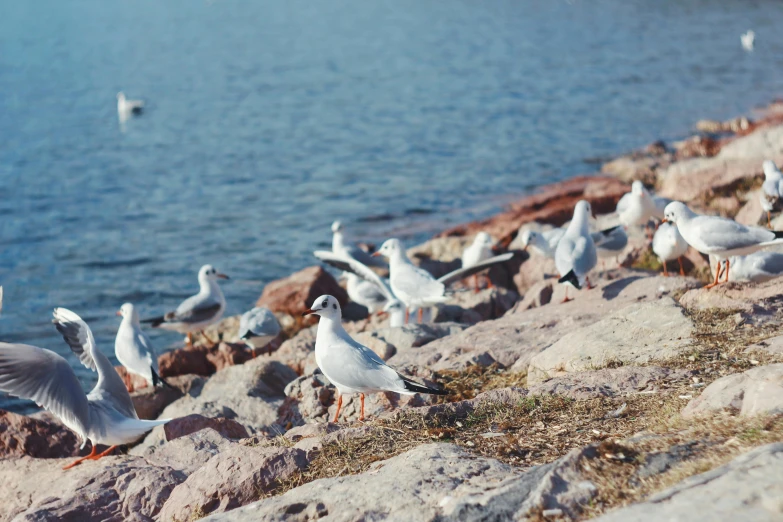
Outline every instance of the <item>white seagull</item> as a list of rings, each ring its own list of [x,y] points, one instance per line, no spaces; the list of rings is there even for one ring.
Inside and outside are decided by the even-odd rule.
[[[682,256],[687,252],[688,244],[679,232],[678,227],[668,222],[664,222],[659,226],[654,235],[652,245],[653,251],[660,260],[663,266],[663,275],[668,277],[667,262],[677,259],[680,267],[680,275],[684,276],[685,272],[682,262]]]
[[[729,279],[730,257],[747,255],[767,247],[783,243],[783,232],[773,231],[758,227],[748,227],[740,224],[733,220],[721,217],[700,215],[694,212],[683,203],[679,202],[672,202],[665,209],[665,220],[674,223],[682,236],[688,244],[703,254],[716,256],[721,261],[726,261],[726,283]],[[716,273],[714,282],[705,287],[710,289],[718,284],[722,270],[719,262],[719,267]]]
[[[371,269],[353,257],[326,251],[314,251],[314,256],[328,265],[343,271],[347,278],[347,292],[351,300],[368,308],[371,314],[383,310],[388,306],[390,310],[395,310],[394,302],[399,302],[389,287],[387,280],[383,279]]]
[[[122,319],[115,340],[115,355],[118,361],[131,373],[141,376],[153,387],[166,385],[165,381],[158,375],[158,360],[154,349],[149,339],[141,328],[139,316],[133,304],[125,302],[117,313]],[[130,378],[126,384],[129,392],[134,391]]]
[[[526,251],[530,248],[534,253],[547,258],[554,259],[556,249],[558,243],[565,233],[565,228],[553,228],[553,229],[541,232],[537,232],[532,230],[525,230],[521,232],[521,240],[523,247]]]
[[[408,312],[412,309],[418,309],[419,321],[421,321],[423,309],[450,299],[446,292],[448,285],[482,271],[496,264],[507,261],[513,257],[513,253],[508,253],[493,257],[470,267],[457,269],[437,279],[424,269],[417,267],[411,263],[398,239],[394,238],[385,241],[374,255],[382,255],[389,259],[390,271],[390,285],[395,296],[406,305],[406,323]]]
[[[124,122],[131,114],[140,114],[143,110],[144,102],[140,100],[131,100],[126,98],[123,92],[118,92],[116,96],[117,98],[117,109],[120,120]]]
[[[557,246],[555,254],[555,263],[558,271],[561,276],[558,282],[568,284],[580,290],[586,281],[588,288],[591,288],[588,276],[589,272],[597,265],[597,254],[594,241],[589,230],[589,219],[591,215],[591,207],[588,201],[582,200],[575,205],[573,217],[565,233]],[[566,294],[563,302],[569,301],[566,288]]]
[[[740,36],[742,48],[748,52],[753,51],[754,47],[755,37],[755,33],[753,30],[749,30]]]
[[[267,308],[259,307],[255,307],[241,315],[240,319],[239,332],[239,338],[247,343],[252,348],[254,356],[256,347],[262,348],[279,335],[281,328],[277,319],[273,312]]]
[[[625,194],[617,203],[616,210],[620,223],[626,227],[646,225],[650,219],[654,218],[662,220],[664,216],[664,209],[671,201],[670,199],[651,195],[644,186],[642,182],[637,180],[632,183],[632,188],[631,192]]]
[[[337,422],[344,394],[360,394],[361,412],[359,420],[365,420],[364,404],[365,394],[389,391],[407,395],[422,393],[444,395],[448,392],[431,388],[415,382],[405,377],[387,365],[375,352],[351,338],[341,324],[341,310],[337,299],[329,295],[323,295],[316,299],[310,309],[306,310],[304,315],[315,314],[320,316],[316,337],[315,356],[317,364],[325,376],[337,388],[338,394],[337,408],[332,422]]]
[[[763,163],[763,170],[765,177],[760,194],[760,202],[763,210],[766,211],[768,220],[768,228],[772,229],[771,222],[771,211],[779,209],[780,198],[783,193],[783,174],[772,160],[765,160]]]
[[[142,320],[141,323],[150,323],[152,327],[175,331],[186,334],[188,344],[192,344],[192,333],[199,330],[206,339],[203,329],[220,320],[225,310],[226,304],[225,298],[218,284],[218,279],[230,279],[224,274],[220,273],[210,265],[203,265],[198,273],[199,292],[185,300],[173,311],[168,312],[163,316]],[[208,337],[207,342],[214,343]]]
[[[616,226],[592,233],[591,236],[595,244],[597,251],[597,256],[602,259],[616,257],[624,251],[628,243],[628,237],[623,226]]]
[[[743,282],[764,282],[779,277],[783,274],[783,253],[766,251],[761,251],[745,256],[735,256],[730,259],[730,267],[729,276],[732,281]]]
[[[119,445],[131,443],[156,426],[167,423],[171,419],[149,420],[138,419],[133,403],[121,379],[106,356],[97,348],[91,331],[85,322],[72,311],[57,307],[54,311],[54,322],[57,329],[84,366],[98,373],[98,382],[89,394],[85,394],[73,370],[65,359],[52,351],[28,345],[0,343],[0,390],[19,397],[32,400],[55,415],[82,440],[82,449],[91,440],[92,448],[90,455],[79,459],[63,469],[68,469],[86,460],[97,460],[109,454]],[[98,455],[97,444],[109,445],[108,449]]]
[[[332,244],[332,249],[333,253],[353,258],[359,261],[366,266],[372,266],[385,268],[388,266],[380,259],[374,258],[368,253],[357,245],[352,243],[347,243],[343,234],[344,229],[342,224],[339,220],[333,222],[331,229],[333,233]]]
[[[493,257],[493,250],[494,242],[492,238],[488,233],[481,231],[475,237],[471,245],[464,249],[461,259],[462,263],[462,268],[468,268],[476,265]],[[479,292],[478,278],[478,274],[474,274],[473,279],[475,292]],[[491,288],[492,284],[490,280],[489,287]]]

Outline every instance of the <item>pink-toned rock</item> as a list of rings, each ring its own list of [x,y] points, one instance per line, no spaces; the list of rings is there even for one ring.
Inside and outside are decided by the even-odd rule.
[[[734,374],[723,377],[715,381],[705,388],[701,395],[691,400],[682,412],[682,416],[687,418],[692,416],[712,414],[722,411],[730,411],[746,416],[783,412],[783,363],[757,367],[738,374]]]
[[[285,341],[278,350],[271,354],[271,359],[279,361],[293,369],[299,375],[311,373],[315,366],[314,352],[317,324],[302,330],[301,330],[293,337]]]
[[[481,289],[478,293],[470,290],[453,294],[448,302],[436,305],[435,322],[453,322],[465,324],[474,324],[481,321],[498,318],[505,314],[519,300],[519,296],[516,292],[499,287]]]
[[[675,158],[678,160],[697,157],[711,157],[716,155],[720,150],[721,144],[718,140],[705,136],[696,135],[676,144],[675,145]]]
[[[778,309],[776,300],[783,292],[783,281],[779,278],[762,283],[737,283],[731,282],[719,285],[711,289],[699,288],[688,291],[680,299],[680,303],[687,308],[696,309],[703,309],[716,308],[734,310],[741,310],[748,314],[755,311]]]
[[[319,266],[312,266],[297,272],[286,278],[270,282],[265,287],[261,296],[257,301],[256,306],[268,308],[274,312],[286,313],[299,318],[305,310],[309,308],[317,297],[327,294],[334,296],[343,305],[349,300],[345,291],[329,273]]]
[[[766,224],[766,212],[762,209],[759,197],[760,193],[760,190],[756,190],[748,193],[746,202],[737,213],[734,218],[737,222],[746,225],[753,226],[757,226],[761,224]]]
[[[750,353],[754,351],[764,352],[768,354],[777,355],[783,355],[783,335],[761,341],[747,347],[745,351],[746,353]]]
[[[131,449],[130,454],[144,457],[149,464],[159,467],[169,467],[188,476],[197,470],[213,457],[219,453],[239,443],[228,438],[210,428],[205,428],[185,436],[175,439],[160,446],[146,447],[136,447]]]
[[[130,382],[135,390],[140,390],[148,387],[148,382],[142,377],[136,374],[127,371],[125,367],[121,365],[117,365],[119,366],[115,366],[115,370],[118,374],[123,380],[123,382]]]
[[[150,420],[157,419],[165,407],[186,394],[191,395],[197,395],[200,391],[205,381],[204,377],[196,375],[183,375],[179,376],[166,378],[166,382],[171,386],[154,387],[148,386],[135,391],[131,395],[132,400],[138,416],[142,419],[146,419]]]
[[[222,342],[211,346],[200,344],[190,347],[172,350],[159,355],[159,372],[162,377],[166,377],[189,374],[208,376],[213,374],[217,371],[230,366],[244,363],[252,359],[253,355],[246,345],[242,343],[233,344]]]
[[[49,422],[5,411],[0,410],[0,458],[7,457],[17,457],[25,455],[37,458],[59,458],[79,455],[79,448],[80,442],[76,434],[59,423]]]
[[[654,389],[667,386],[675,382],[687,380],[691,373],[683,370],[676,370],[655,366],[638,367],[634,366],[623,366],[624,367],[579,372],[550,379],[532,386],[529,390],[529,395],[561,395],[577,400],[584,400],[601,397],[620,397],[637,393],[643,390]]]
[[[293,448],[257,447],[236,445],[216,455],[179,485],[173,489],[160,514],[160,520],[190,520],[197,514],[201,516],[228,511],[255,501],[307,466],[306,452]]]
[[[533,308],[540,307],[549,304],[551,301],[554,290],[554,286],[558,282],[554,279],[549,279],[540,281],[528,289],[525,294],[523,299],[515,306],[514,310],[527,310]]]
[[[224,418],[208,418],[198,414],[192,414],[186,416],[174,419],[164,425],[164,431],[167,441],[172,441],[181,437],[186,436],[201,430],[209,428],[230,439],[241,439],[250,437],[245,427],[233,420]]]

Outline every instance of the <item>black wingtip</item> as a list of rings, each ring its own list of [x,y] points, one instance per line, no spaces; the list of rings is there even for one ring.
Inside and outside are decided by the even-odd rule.
[[[450,393],[445,390],[439,390],[422,385],[409,380],[403,377],[403,382],[406,390],[418,393],[422,393],[436,395],[447,395]]]
[[[157,317],[145,319],[140,320],[140,322],[145,324],[149,324],[153,327],[156,327],[165,322],[165,320],[164,316],[161,316]]]
[[[252,336],[251,332],[249,331],[247,331],[241,336],[240,337],[241,340],[249,340]]]
[[[578,278],[572,268],[565,276],[561,277],[558,281],[560,283],[565,283],[567,282],[573,285],[576,289],[581,290],[581,287]]]
[[[154,368],[151,368],[152,380],[153,387],[165,387],[174,390],[178,389],[171,385],[167,382],[156,372]]]
[[[600,231],[601,235],[607,236],[611,235],[614,231],[623,226],[621,225],[617,225]]]
[[[777,231],[773,230],[772,232],[774,233],[775,237],[775,239],[778,239],[783,238],[783,231]]]

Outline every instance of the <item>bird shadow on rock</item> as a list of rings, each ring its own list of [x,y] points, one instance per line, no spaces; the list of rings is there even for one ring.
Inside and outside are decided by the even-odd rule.
[[[602,290],[602,297],[607,300],[611,300],[619,296],[620,293],[628,286],[639,279],[643,279],[643,276],[630,276],[613,282],[606,286]]]

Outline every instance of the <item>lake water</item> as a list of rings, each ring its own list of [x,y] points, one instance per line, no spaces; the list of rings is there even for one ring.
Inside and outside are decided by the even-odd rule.
[[[583,160],[619,153],[658,139],[684,136],[697,119],[732,117],[783,93],[783,2],[591,0],[379,1],[289,2],[216,0],[20,2],[0,1],[0,283],[6,288],[0,339],[43,346],[67,355],[87,387],[95,376],[79,365],[50,323],[52,307],[65,305],[83,316],[93,328],[100,348],[109,355],[118,323],[114,313],[125,300],[139,304],[144,315],[162,313],[196,290],[195,272],[207,261],[233,277],[224,287],[230,315],[251,307],[266,282],[313,263],[311,250],[329,245],[331,221],[340,217],[357,238],[380,241],[393,234],[413,243],[446,226],[489,214],[509,199],[543,184],[595,169]],[[115,93],[146,99],[148,111],[121,127],[117,121]],[[758,33],[755,52],[742,51],[738,36],[751,27]],[[181,339],[177,334],[152,332],[153,342],[161,351]],[[21,409],[28,405],[0,397],[0,406]]]

